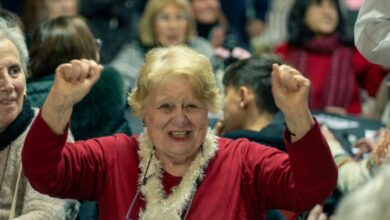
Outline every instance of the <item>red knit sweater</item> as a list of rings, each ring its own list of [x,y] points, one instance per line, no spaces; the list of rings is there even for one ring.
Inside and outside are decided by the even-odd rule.
[[[218,139],[219,150],[208,166],[205,175],[196,192],[189,214],[187,219],[224,219],[264,219],[265,209],[283,209],[297,211],[307,210],[316,204],[322,202],[329,196],[336,185],[337,179],[337,170],[326,142],[320,132],[319,125],[315,124],[311,130],[300,140],[294,143],[290,143],[286,140],[286,144],[289,154],[251,142],[246,139],[233,140],[222,138]],[[24,171],[34,188],[41,192],[60,197],[68,197],[80,199],[99,200],[100,219],[109,220],[123,219],[136,193],[139,171],[138,146],[137,137],[120,134],[113,136],[99,138],[73,144],[65,142],[67,134],[59,135],[54,134],[40,116],[33,124],[26,140],[22,155]],[[163,182],[166,190],[179,183],[180,179],[169,175],[165,173]],[[144,201],[139,198],[130,217],[137,219],[139,208],[144,206]],[[286,133],[285,138],[290,135]]]

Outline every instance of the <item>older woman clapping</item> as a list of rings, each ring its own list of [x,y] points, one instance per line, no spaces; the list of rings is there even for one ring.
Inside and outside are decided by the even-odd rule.
[[[77,211],[76,201],[66,201],[52,198],[41,194],[33,190],[23,174],[21,167],[21,160],[20,156],[22,147],[29,127],[33,119],[38,112],[33,110],[28,101],[24,96],[26,89],[26,79],[25,75],[28,59],[28,53],[21,30],[3,19],[0,19],[0,199],[0,219],[12,219],[17,216],[20,219],[34,219],[38,220],[51,219],[55,220],[66,219],[73,219]],[[39,158],[44,155],[33,155]]]
[[[99,200],[101,219],[264,219],[264,209],[281,208],[296,211],[309,209],[329,196],[336,184],[337,170],[327,145],[308,109],[307,100],[309,81],[296,70],[288,66],[273,65],[273,91],[277,105],[286,117],[287,128],[285,138],[289,154],[242,139],[236,141],[216,137],[208,127],[208,111],[218,111],[220,98],[210,62],[203,56],[183,45],[152,49],[147,55],[136,87],[128,98],[135,115],[143,119],[145,130],[140,136],[128,136],[121,134],[74,143],[67,143],[64,138],[73,105],[82,99],[99,77],[101,67],[91,60],[77,60],[57,68],[55,82],[39,116],[31,128],[23,153],[23,164],[26,174],[37,190],[55,196]],[[38,159],[35,155],[47,155]]]

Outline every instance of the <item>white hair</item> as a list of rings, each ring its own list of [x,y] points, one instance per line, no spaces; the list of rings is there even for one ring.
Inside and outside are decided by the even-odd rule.
[[[14,45],[18,51],[20,57],[20,61],[25,74],[27,74],[27,70],[28,60],[29,58],[28,51],[23,34],[22,30],[18,27],[9,23],[11,22],[1,17],[0,18],[0,40],[7,39],[11,41]]]

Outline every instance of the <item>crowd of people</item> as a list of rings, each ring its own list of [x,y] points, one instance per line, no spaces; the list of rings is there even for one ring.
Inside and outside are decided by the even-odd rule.
[[[390,203],[385,194],[388,188],[390,153],[390,77],[387,57],[390,53],[388,34],[390,27],[387,3],[383,0],[362,2],[353,30],[346,9],[347,1],[329,0],[256,0],[234,1],[204,0],[52,0],[12,1],[2,0],[0,11],[0,219],[69,220],[124,219],[247,219],[285,220],[366,219],[380,220],[390,218],[386,208]],[[321,123],[315,116],[318,112],[330,115],[371,120],[381,125],[373,137],[347,141],[337,136],[329,125]],[[369,201],[373,206],[367,207],[357,201]]]

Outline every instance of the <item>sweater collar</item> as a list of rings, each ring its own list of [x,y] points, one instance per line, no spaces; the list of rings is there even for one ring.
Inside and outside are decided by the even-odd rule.
[[[209,129],[206,135],[205,141],[201,148],[204,150],[200,150],[192,162],[187,172],[183,177],[179,185],[173,188],[172,193],[168,195],[166,195],[162,181],[163,171],[161,163],[154,154],[154,148],[149,138],[146,130],[141,134],[138,140],[140,145],[138,153],[140,160],[140,165],[141,173],[139,177],[139,187],[145,198],[146,202],[145,210],[140,210],[140,219],[159,219],[180,220],[184,210],[186,209],[190,209],[189,204],[193,197],[197,187],[200,182],[204,177],[207,168],[209,163],[214,157],[218,149],[217,144],[217,138],[210,129]],[[148,177],[146,183],[143,184],[143,178],[147,169],[150,155],[153,155],[148,172],[147,173]]]

